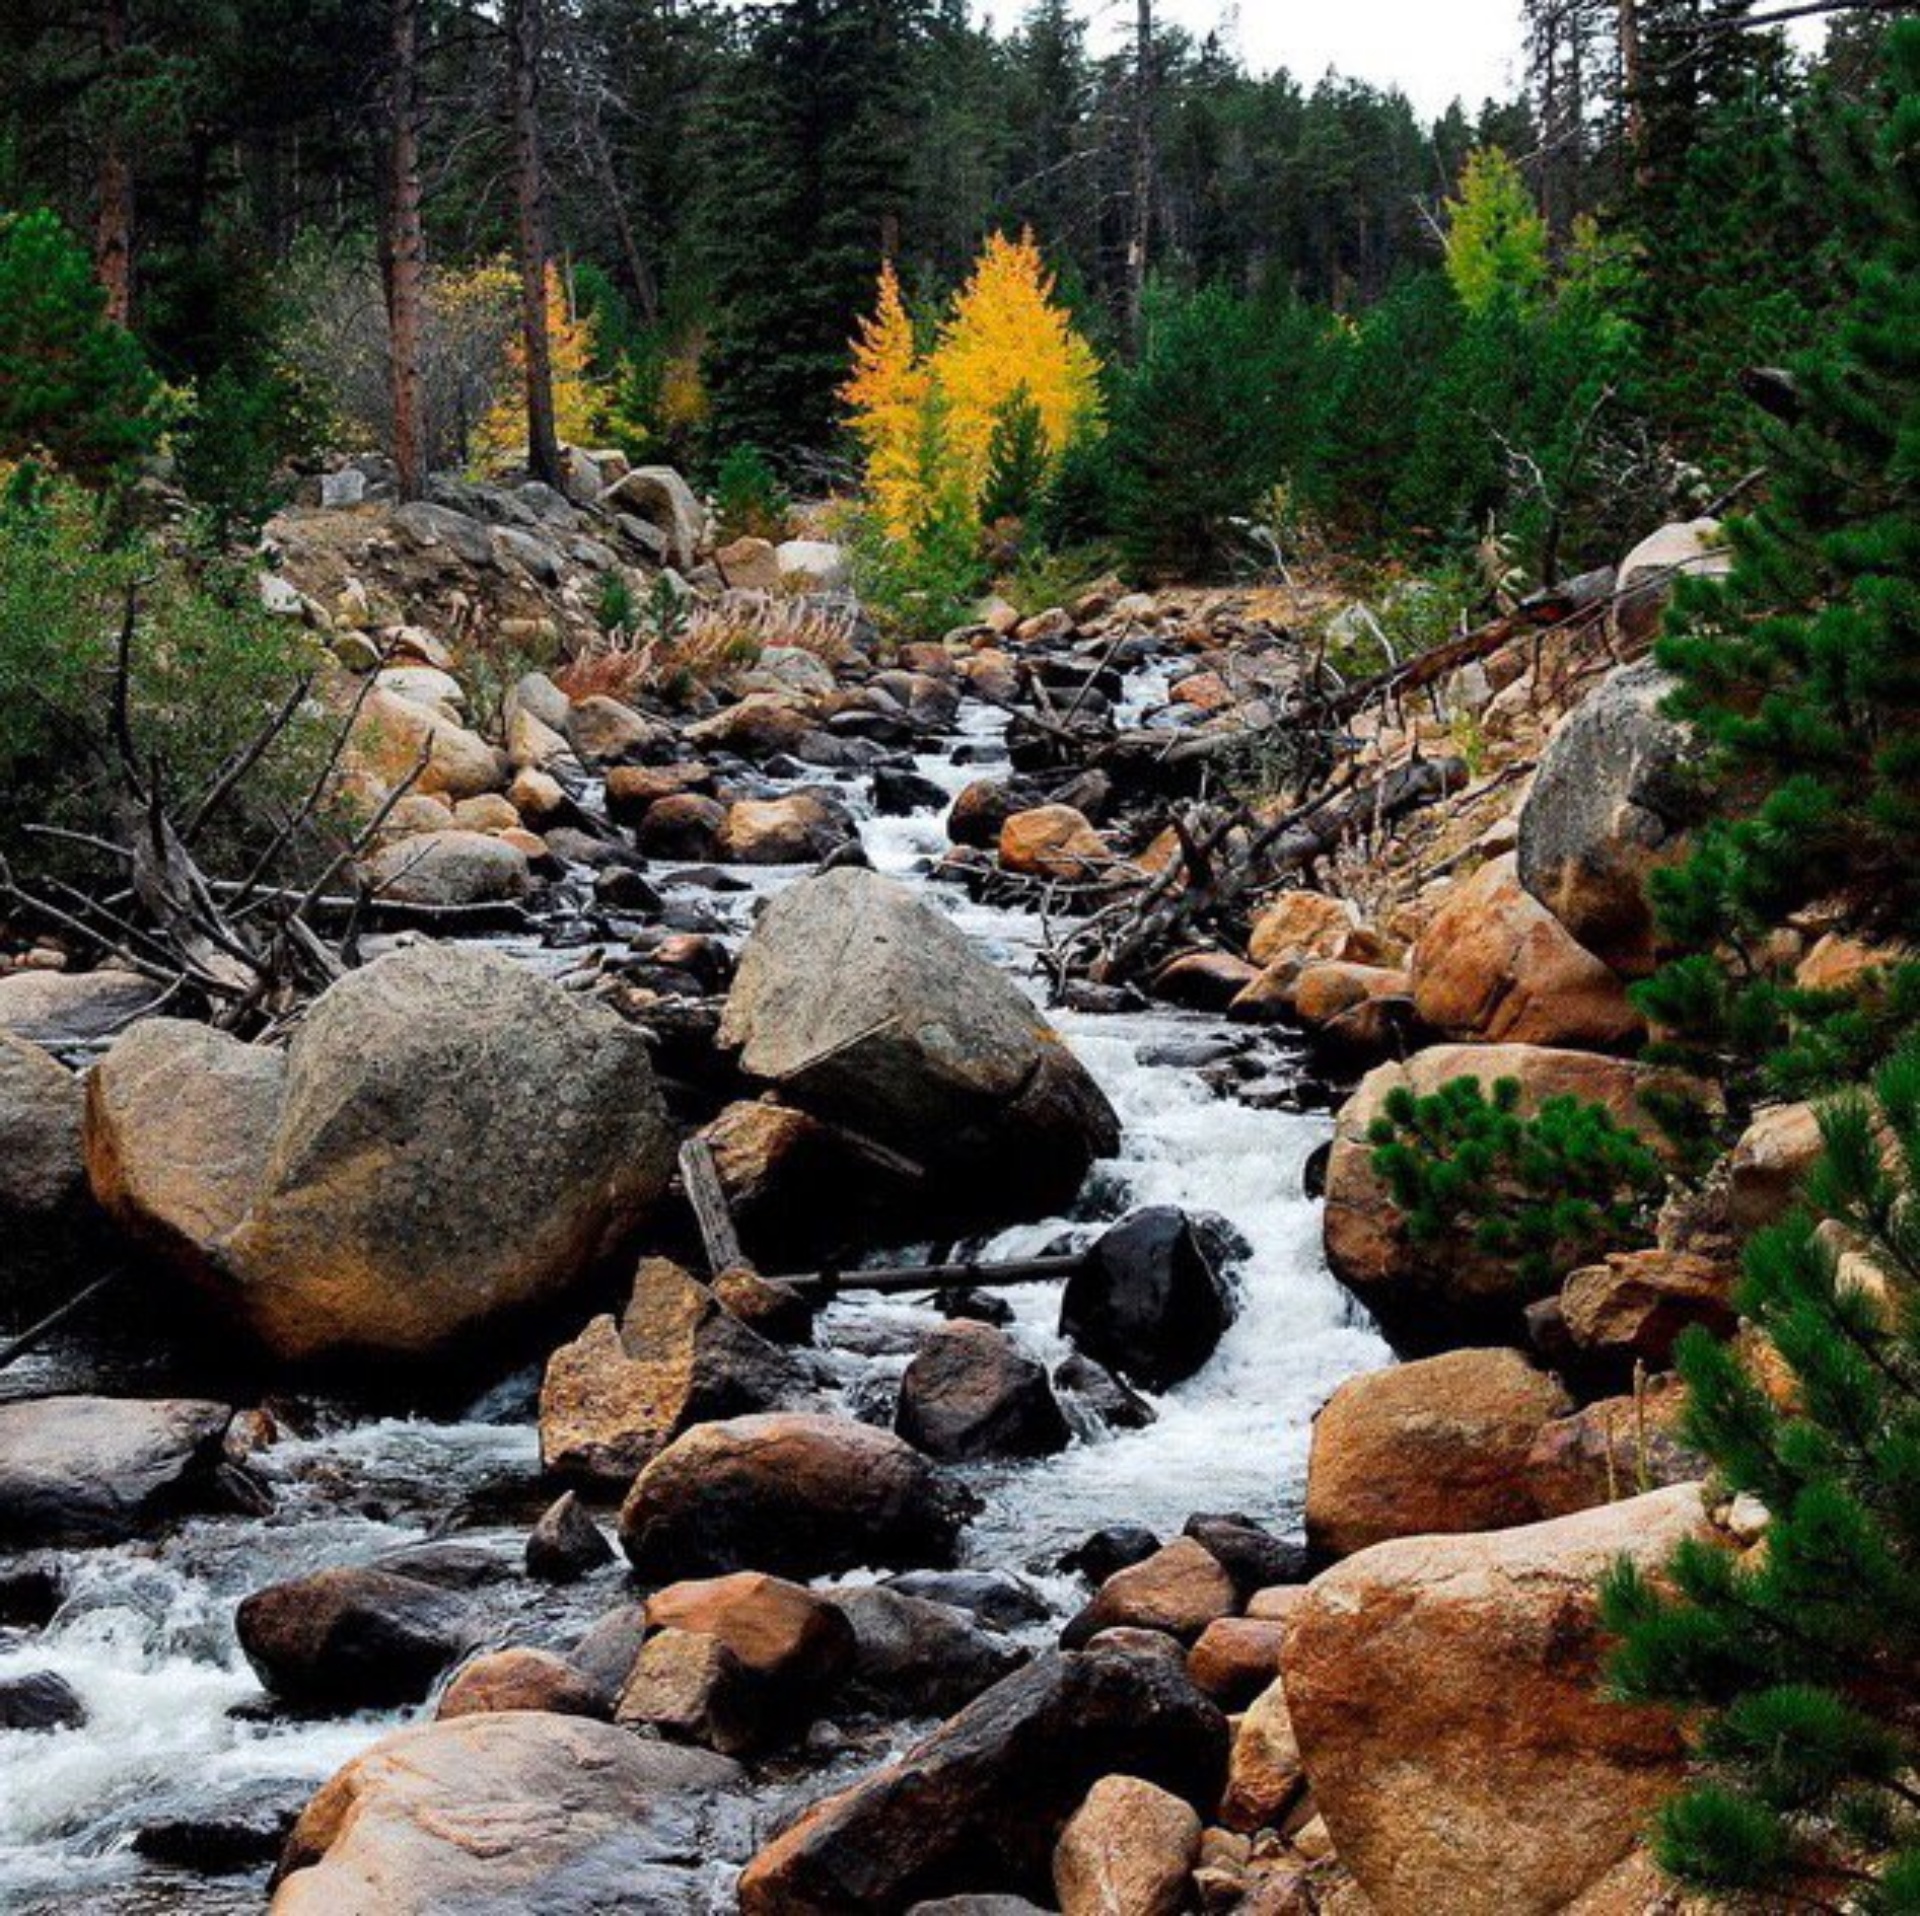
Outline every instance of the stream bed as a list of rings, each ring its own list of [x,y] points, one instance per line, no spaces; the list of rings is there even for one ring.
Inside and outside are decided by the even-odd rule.
[[[233,1608],[250,1591],[277,1579],[439,1537],[482,1548],[517,1570],[527,1529],[554,1493],[539,1475],[535,1364],[447,1419],[376,1417],[303,1399],[303,1422],[255,1460],[275,1499],[267,1515],[194,1518],[156,1541],[59,1554],[60,1608],[44,1630],[6,1628],[7,1577],[25,1562],[0,1555],[0,1680],[50,1670],[71,1685],[89,1712],[84,1727],[51,1733],[0,1732],[0,1911],[22,1915],[257,1910],[267,1875],[258,1864],[215,1876],[167,1860],[167,1825],[229,1823],[240,1835],[300,1804],[335,1769],[393,1726],[430,1717],[433,1707],[310,1722],[273,1713],[233,1634]],[[1138,1431],[1083,1430],[1065,1453],[1032,1463],[959,1466],[985,1503],[962,1543],[963,1562],[1029,1574],[1065,1620],[1085,1588],[1056,1569],[1060,1553],[1103,1525],[1130,1521],[1173,1536],[1193,1511],[1245,1512],[1283,1533],[1297,1532],[1312,1413],[1342,1378],[1387,1363],[1389,1352],[1322,1262],[1318,1206],[1305,1195],[1306,1164],[1330,1131],[1291,1039],[1202,1014],[1158,1009],[1112,1015],[1049,1014],[1112,1102],[1124,1128],[1120,1157],[1096,1168],[1073,1216],[1017,1227],[993,1241],[993,1254],[1025,1254],[1148,1204],[1221,1217],[1236,1235],[1239,1315],[1205,1369],[1155,1402],[1157,1421]],[[977,904],[926,874],[947,846],[941,810],[878,818],[864,774],[834,784],[860,816],[867,857],[948,914],[1029,990],[1042,927],[1031,912]],[[823,1350],[848,1408],[870,1401],[906,1363],[903,1331],[940,1321],[927,1304],[842,1297],[820,1319]],[[0,1373],[0,1399],[68,1389],[161,1394],[195,1387],[169,1353],[95,1350],[83,1334]],[[623,1565],[561,1590],[508,1574],[481,1591],[495,1640],[565,1645],[629,1594]],[[955,737],[915,757],[915,769],[951,796],[1003,758],[1004,714],[969,701]],[[769,1770],[759,1807],[763,1827],[794,1800],[879,1759],[871,1745],[821,1766]],[[1059,1284],[1013,1288],[1014,1336],[1050,1364],[1068,1353],[1057,1333]],[[715,898],[743,936],[756,901],[802,872],[741,872],[749,889]],[[513,949],[545,971],[564,972],[579,954],[526,943]],[[1128,687],[1143,713],[1163,694],[1160,674],[1148,667]],[[712,1863],[713,1908],[728,1909],[735,1856]]]

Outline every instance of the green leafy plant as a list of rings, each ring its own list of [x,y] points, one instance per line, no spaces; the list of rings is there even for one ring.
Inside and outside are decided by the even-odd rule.
[[[1497,1079],[1489,1096],[1478,1079],[1461,1076],[1422,1098],[1403,1085],[1392,1091],[1369,1131],[1373,1166],[1387,1185],[1415,1243],[1464,1242],[1484,1256],[1511,1259],[1528,1286],[1544,1291],[1571,1270],[1644,1237],[1652,1205],[1667,1184],[1667,1173],[1655,1151],[1600,1105],[1569,1096],[1549,1097],[1531,1117],[1520,1113],[1522,1087],[1516,1079]]]
[[[1808,1207],[1750,1241],[1737,1304],[1791,1378],[1765,1380],[1739,1352],[1694,1328],[1681,1339],[1677,1361],[1688,1386],[1684,1438],[1713,1462],[1722,1490],[1755,1498],[1768,1515],[1762,1544],[1741,1554],[1704,1540],[1681,1545],[1657,1581],[1622,1563],[1603,1591],[1604,1620],[1622,1639],[1609,1664],[1613,1692],[1627,1701],[1675,1705],[1687,1712],[1699,1776],[1661,1811],[1653,1838],[1658,1862],[1683,1883],[1759,1906],[1890,1913],[1920,1908],[1920,1348],[1920,1047],[1910,1041],[1878,1072],[1872,1097],[1844,1095],[1821,1112],[1826,1153],[1807,1185]]]

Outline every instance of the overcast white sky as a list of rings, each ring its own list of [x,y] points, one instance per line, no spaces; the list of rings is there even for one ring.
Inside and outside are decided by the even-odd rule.
[[[1473,109],[1487,98],[1504,96],[1519,83],[1522,32],[1519,0],[1238,0],[1156,0],[1160,16],[1202,33],[1227,21],[1250,66],[1261,72],[1283,66],[1309,85],[1332,67],[1347,76],[1402,89],[1425,117],[1438,114],[1457,96]],[[1094,23],[1097,43],[1104,45],[1131,31],[1135,0],[1080,0],[1081,11]],[[980,0],[1003,31],[1015,24],[1024,9],[1024,0]]]

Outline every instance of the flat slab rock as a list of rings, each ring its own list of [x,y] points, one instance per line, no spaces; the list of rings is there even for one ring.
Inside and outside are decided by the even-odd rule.
[[[516,1711],[458,1718],[399,1731],[348,1763],[311,1800],[287,1842],[271,1907],[274,1916],[498,1916],[538,1910],[544,1916],[702,1916],[714,1903],[708,1861],[744,1847],[743,1779],[737,1764],[703,1751],[675,1748],[581,1717]]]
[[[208,1495],[232,1412],[226,1405],[204,1400],[148,1400],[70,1394],[0,1405],[0,1547],[107,1545],[139,1536]]]

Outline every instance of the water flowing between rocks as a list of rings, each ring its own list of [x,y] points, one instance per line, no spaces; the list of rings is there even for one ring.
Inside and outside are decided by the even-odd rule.
[[[517,1569],[527,1527],[552,1494],[539,1475],[534,1366],[447,1421],[357,1416],[342,1405],[325,1410],[313,1434],[284,1438],[257,1459],[276,1499],[270,1515],[192,1519],[156,1542],[59,1554],[64,1598],[47,1629],[23,1635],[0,1626],[0,1679],[51,1670],[74,1688],[89,1712],[85,1727],[50,1735],[0,1731],[0,1910],[225,1913],[261,1907],[264,1870],[210,1877],[140,1853],[169,1822],[247,1824],[277,1817],[388,1728],[431,1715],[431,1703],[412,1711],[307,1722],[272,1712],[233,1635],[238,1599],[273,1580],[442,1535],[487,1548]],[[1238,1235],[1239,1316],[1203,1371],[1156,1402],[1157,1422],[1138,1432],[1083,1431],[1066,1452],[1041,1462],[962,1467],[986,1506],[963,1540],[964,1562],[1030,1574],[1067,1614],[1080,1602],[1080,1585],[1053,1569],[1061,1551],[1105,1523],[1138,1522],[1171,1536],[1193,1511],[1244,1511],[1285,1531],[1297,1525],[1312,1412],[1341,1378],[1387,1361],[1386,1350],[1321,1261],[1317,1207],[1304,1193],[1306,1163],[1331,1126],[1297,1092],[1305,1065],[1289,1039],[1196,1013],[1159,1010],[1103,1016],[1055,1012],[1056,1025],[1107,1093],[1125,1128],[1120,1158],[1098,1167],[1073,1217],[1020,1226],[994,1240],[994,1253],[1021,1254],[1145,1204],[1170,1204],[1224,1218]],[[874,817],[865,774],[843,781],[872,863],[938,905],[1028,988],[1042,926],[1031,912],[980,905],[924,876],[947,844],[940,811]],[[939,1319],[922,1303],[844,1298],[823,1315],[820,1339],[848,1409],[875,1401],[905,1364],[912,1333]],[[623,1596],[624,1565],[563,1591],[510,1575],[480,1591],[494,1639],[564,1645]],[[178,1370],[116,1354],[108,1374],[83,1334],[0,1375],[0,1397],[97,1388],[133,1393],[178,1387]],[[955,737],[914,766],[950,795],[1004,757],[1002,713],[969,701]],[[776,1765],[754,1808],[764,1826],[794,1795],[877,1762],[885,1745]],[[1059,1285],[1012,1289],[1015,1337],[1050,1363],[1068,1352],[1056,1331]],[[717,899],[743,936],[755,901],[801,874],[744,872],[750,889]],[[1148,666],[1128,684],[1134,716],[1163,697],[1164,671]],[[576,954],[528,943],[513,950],[548,972],[564,972]],[[713,1908],[726,1909],[740,1855],[712,1863]]]

